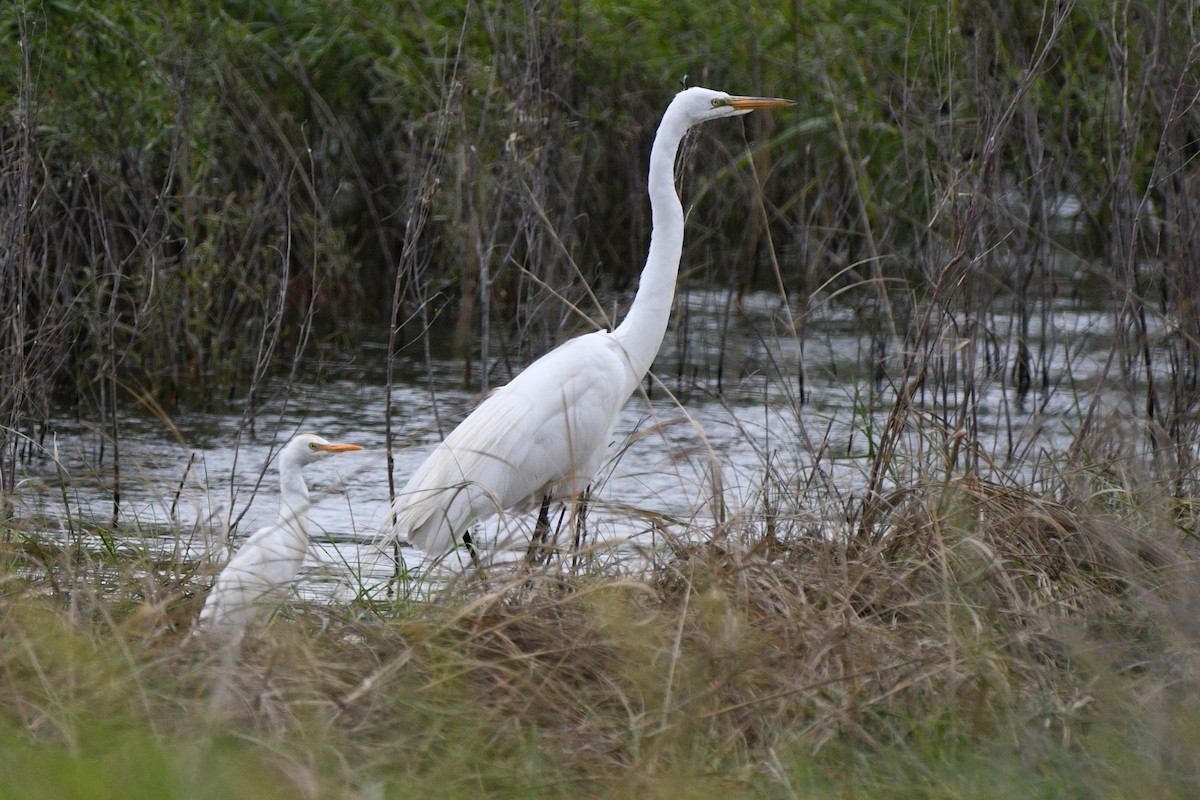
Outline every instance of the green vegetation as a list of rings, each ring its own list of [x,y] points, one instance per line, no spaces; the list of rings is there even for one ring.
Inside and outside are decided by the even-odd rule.
[[[790,302],[779,318],[801,353],[812,309],[845,308],[861,335],[853,447],[816,438],[764,455],[759,498],[741,507],[714,485],[710,504],[732,516],[684,543],[648,508],[643,521],[669,543],[648,565],[559,556],[534,572],[463,579],[432,600],[290,608],[250,640],[233,663],[190,634],[204,584],[192,566],[127,555],[89,524],[58,549],[40,541],[40,522],[3,510],[0,561],[0,797],[713,797],[1195,797],[1200,786],[1200,653],[1195,622],[1200,263],[1198,12],[1192,0],[1078,0],[1043,4],[812,2],[704,10],[682,1],[512,3],[8,0],[0,20],[0,180],[0,494],[14,496],[23,464],[57,409],[71,408],[103,429],[102,462],[120,468],[121,412],[136,404],[161,414],[236,397],[252,414],[267,377],[318,364],[322,353],[355,345],[363,323],[395,322],[395,351],[422,353],[431,319],[452,317],[468,386],[494,385],[561,336],[612,310],[642,264],[649,225],[642,191],[652,129],[680,79],[737,92],[795,97],[800,107],[699,136],[680,169],[689,216],[683,278],[693,286],[772,290]],[[1110,302],[1109,359],[1094,371],[1076,370],[1076,333],[1055,327],[1058,307],[1084,295]],[[1002,398],[992,417],[1034,420],[1049,399],[1066,400],[1074,438],[1057,452],[1013,421],[996,447],[979,435],[982,397]],[[823,365],[776,363],[772,380],[793,387],[796,419]],[[828,477],[857,451],[864,481],[850,490]],[[1115,412],[1098,402],[1101,386],[1124,385],[1128,402]]]
[[[804,297],[833,276],[886,304],[910,303],[894,279],[909,279],[919,301],[945,258],[965,246],[970,275],[991,276],[999,265],[1022,264],[1015,288],[1037,318],[1034,295],[1051,289],[1050,261],[1101,253],[1124,269],[1111,279],[1149,301],[1148,261],[1196,262],[1187,217],[1196,190],[1186,178],[1195,128],[1194,11],[1186,1],[1123,5],[1094,1],[996,10],[991,3],[764,3],[697,14],[691,3],[407,3],[11,1],[0,35],[7,58],[0,67],[6,275],[2,306],[22,324],[4,333],[3,355],[23,366],[4,386],[5,425],[29,433],[51,399],[104,408],[106,389],[174,404],[182,393],[209,399],[246,393],[277,340],[303,347],[310,319],[343,345],[358,320],[388,320],[397,283],[397,314],[408,342],[443,308],[460,315],[464,357],[490,335],[502,336],[518,364],[545,348],[571,314],[544,314],[554,290],[596,315],[583,288],[628,288],[643,260],[648,223],[643,189],[650,134],[678,81],[795,97],[796,113],[756,116],[747,122],[756,169],[711,176],[738,157],[737,131],[705,132],[696,180],[686,180],[691,212],[686,274],[699,285],[780,286]],[[1070,238],[1046,212],[1065,196],[1085,204]],[[1161,289],[1171,305],[1184,287]]]

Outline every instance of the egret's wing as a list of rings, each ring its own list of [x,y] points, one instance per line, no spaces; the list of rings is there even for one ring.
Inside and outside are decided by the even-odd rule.
[[[431,453],[398,496],[394,509],[397,515],[396,531],[427,552],[444,553],[472,519],[540,499],[540,495],[560,486],[569,494],[582,489],[602,461],[617,413],[631,391],[629,371],[619,346],[608,333],[596,333],[573,339],[534,362],[507,385],[494,391]]]

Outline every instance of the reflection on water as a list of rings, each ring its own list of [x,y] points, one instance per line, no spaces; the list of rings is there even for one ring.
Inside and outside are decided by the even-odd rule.
[[[658,527],[680,536],[706,535],[714,518],[761,505],[764,477],[770,475],[773,495],[786,494],[808,508],[815,520],[835,518],[844,501],[863,489],[875,437],[891,406],[887,384],[872,385],[860,316],[841,306],[816,307],[804,317],[769,294],[747,295],[737,307],[726,293],[692,292],[680,296],[676,332],[669,333],[655,370],[663,378],[627,404],[616,428],[612,458],[600,472],[588,520],[590,541],[642,542]],[[236,541],[274,518],[278,477],[267,461],[294,432],[309,431],[366,448],[313,465],[305,473],[315,502],[311,512],[315,546],[306,569],[308,594],[376,589],[392,575],[391,559],[370,544],[387,522],[389,507],[384,430],[383,346],[367,342],[353,359],[327,364],[322,382],[271,385],[250,429],[239,406],[222,413],[179,412],[170,423],[130,407],[121,421],[121,517],[126,543],[184,559],[220,559],[230,529]],[[1001,308],[979,327],[944,336],[951,361],[971,346],[986,349],[973,395],[981,441],[1005,468],[1018,472],[1031,453],[1061,453],[1101,377],[1113,333],[1113,314],[1062,301],[1056,306],[1047,336],[1030,342],[1036,359],[1043,363],[1049,380],[1021,404],[1008,381],[1013,321]],[[111,450],[91,423],[59,419],[42,460],[29,464],[16,499],[20,511],[57,520],[58,534],[65,538],[72,518],[107,519],[111,512]],[[433,401],[446,430],[472,408],[478,397],[457,387],[459,364],[436,359],[429,389],[424,362],[403,365],[410,381],[393,388],[396,484],[400,486],[438,439]],[[520,546],[532,516],[514,514],[482,523],[476,534],[493,552]],[[957,408],[962,385],[952,383],[938,398],[917,397],[932,410],[923,418],[930,427],[954,425],[936,410]],[[1136,409],[1132,388],[1111,381],[1100,388],[1107,410]],[[913,429],[911,445],[919,452],[926,431]],[[802,367],[807,403],[795,402]],[[421,555],[405,548],[404,559],[415,568]]]

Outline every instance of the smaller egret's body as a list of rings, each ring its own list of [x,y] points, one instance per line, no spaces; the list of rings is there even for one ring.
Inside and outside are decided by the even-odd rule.
[[[279,453],[280,498],[278,516],[273,524],[258,530],[249,537],[218,576],[209,593],[199,619],[199,628],[240,631],[261,613],[271,610],[273,596],[296,577],[302,566],[309,542],[308,527],[309,493],[301,471],[304,466],[338,453],[361,450],[358,445],[333,443],[313,434],[300,434],[291,439]]]

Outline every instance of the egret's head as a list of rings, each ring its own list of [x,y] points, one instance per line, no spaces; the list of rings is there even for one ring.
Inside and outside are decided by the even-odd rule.
[[[331,442],[318,435],[305,433],[297,435],[290,440],[280,453],[280,464],[288,462],[299,466],[303,466],[339,453],[362,450],[359,445]]]
[[[739,96],[700,87],[693,87],[682,91],[676,95],[667,112],[681,113],[692,124],[725,117],[738,116],[760,108],[782,107],[795,105],[795,101],[778,98]]]

